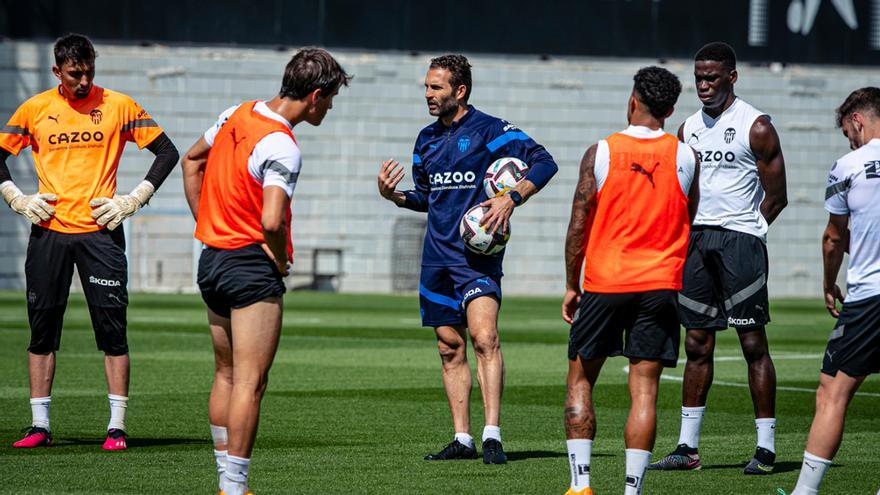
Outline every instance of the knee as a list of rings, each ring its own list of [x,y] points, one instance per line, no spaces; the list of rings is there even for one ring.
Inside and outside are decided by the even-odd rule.
[[[454,341],[450,342],[441,340],[438,340],[438,350],[442,361],[444,365],[453,365],[465,362],[465,351],[466,349],[463,341]]]
[[[473,338],[473,345],[475,354],[479,356],[487,356],[492,355],[498,352],[500,348],[500,340],[496,332],[482,332]]]
[[[760,339],[747,339],[742,342],[743,355],[748,364],[752,364],[763,360],[769,357],[769,352],[766,343]]]
[[[686,354],[689,361],[697,362],[702,364],[711,360],[714,349],[714,339],[708,335],[694,335],[688,334],[686,337],[685,346]]]

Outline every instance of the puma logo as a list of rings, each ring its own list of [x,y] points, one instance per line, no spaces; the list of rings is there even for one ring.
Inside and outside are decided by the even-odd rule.
[[[54,120],[58,125],[59,121],[58,119],[60,116],[60,114],[55,115],[57,116],[47,116],[48,120]]]
[[[244,137],[238,139],[236,133],[236,129],[234,126],[231,130],[231,137],[234,143],[234,146],[236,149],[240,142],[241,142],[246,138]]]
[[[814,466],[809,463],[810,462],[804,461],[804,465],[808,467],[813,471],[815,471],[817,468],[817,466]]]
[[[641,174],[647,177],[653,189],[655,186],[653,178],[653,174],[656,169],[659,165],[659,162],[656,162],[650,172],[643,167],[639,164],[635,163],[631,164],[631,171]]]

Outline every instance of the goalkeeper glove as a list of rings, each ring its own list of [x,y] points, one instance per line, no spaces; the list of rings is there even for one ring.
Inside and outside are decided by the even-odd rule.
[[[93,210],[91,215],[99,226],[105,226],[112,231],[125,219],[132,216],[146,204],[155,191],[155,187],[148,181],[142,181],[139,185],[132,190],[128,195],[116,195],[112,198],[105,197],[93,199],[90,204]]]
[[[47,202],[57,201],[58,197],[54,194],[46,193],[30,195],[26,195],[10,180],[0,183],[0,193],[13,211],[28,218],[32,223],[38,225],[42,222],[47,221],[55,214],[55,208]]]

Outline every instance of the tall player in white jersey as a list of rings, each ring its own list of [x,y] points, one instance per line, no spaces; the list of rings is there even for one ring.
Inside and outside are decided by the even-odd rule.
[[[701,467],[698,446],[702,421],[713,376],[713,359],[716,332],[732,326],[736,329],[748,368],[749,385],[756,419],[757,445],[754,457],[745,467],[745,474],[770,474],[775,464],[775,369],[769,354],[765,326],[769,321],[767,282],[768,264],[766,248],[767,229],[786,205],[785,167],[779,139],[769,117],[735,95],[734,86],[738,77],[734,50],[726,43],[714,42],[703,46],[696,54],[694,74],[697,92],[703,108],[688,118],[679,130],[679,138],[697,151],[701,163],[700,182],[701,199],[691,232],[679,301],[681,323],[686,329],[685,347],[687,359],[684,375],[681,431],[677,449],[649,468],[672,470],[695,470]]]
[[[823,238],[824,286],[825,305],[832,316],[838,319],[828,341],[817,390],[815,415],[809,435],[799,478],[793,495],[812,495],[818,493],[819,486],[841,443],[846,412],[849,402],[867,375],[880,372],[880,239],[876,236],[880,229],[880,136],[880,87],[867,87],[853,91],[837,110],[837,123],[849,141],[852,151],[842,157],[832,166],[825,195],[825,208],[829,213],[829,219]],[[844,297],[836,281],[846,250],[849,254],[846,301],[838,312],[837,301],[844,302]]]

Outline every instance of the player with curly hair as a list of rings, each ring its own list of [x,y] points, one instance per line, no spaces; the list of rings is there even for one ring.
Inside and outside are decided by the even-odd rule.
[[[626,495],[640,494],[656,434],[656,400],[662,368],[676,366],[680,339],[676,293],[680,289],[690,225],[696,213],[699,200],[698,162],[691,148],[663,130],[664,122],[672,113],[682,87],[677,77],[664,68],[648,67],[637,71],[628,105],[628,128],[593,144],[582,158],[566,241],[566,291],[562,306],[562,318],[571,325],[565,423],[571,482],[567,495],[590,495],[590,461],[596,423],[592,392],[606,357],[622,355],[629,359],[629,384],[631,408],[624,433],[626,449]]]

